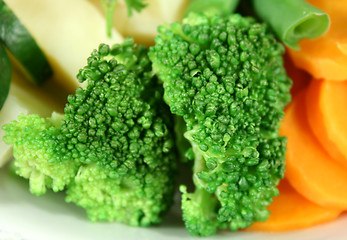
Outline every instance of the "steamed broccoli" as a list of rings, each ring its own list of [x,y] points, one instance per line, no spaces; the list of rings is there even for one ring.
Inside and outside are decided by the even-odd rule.
[[[2,126],[5,131],[4,141],[8,144],[14,145],[13,154],[15,159],[14,166],[17,174],[25,178],[29,179],[30,186],[30,190],[33,194],[38,195],[44,194],[47,188],[57,191],[61,191],[69,184],[76,174],[79,165],[73,160],[63,161],[59,160],[64,156],[57,153],[57,148],[62,145],[59,139],[60,133],[59,126],[63,118],[62,115],[54,113],[51,118],[40,118],[38,115],[32,114],[26,116],[22,114],[18,116],[18,120]]]
[[[159,27],[159,36],[155,39],[156,45],[150,48],[149,56],[153,64],[153,70],[159,75],[164,87],[164,99],[169,106],[172,113],[182,118],[187,125],[180,131],[191,145],[184,155],[193,161],[193,178],[195,189],[194,193],[189,193],[186,186],[181,186],[183,219],[189,232],[194,235],[208,236],[213,234],[219,229],[229,228],[233,231],[247,227],[256,221],[265,221],[270,214],[266,208],[279,193],[276,187],[285,172],[284,156],[286,149],[286,139],[279,136],[278,131],[284,108],[290,99],[291,80],[287,77],[283,64],[282,55],[285,49],[275,38],[265,25],[258,23],[252,18],[246,18],[236,14],[225,17],[209,13],[203,14],[191,13],[180,23],[165,24]]]
[[[66,200],[84,208],[92,221],[116,221],[135,226],[145,226],[160,222],[163,214],[171,204],[174,187],[175,161],[174,140],[171,131],[172,125],[169,109],[162,100],[163,91],[152,71],[151,64],[147,56],[148,48],[135,45],[131,39],[127,39],[123,44],[110,47],[104,44],[100,45],[98,50],[94,50],[88,60],[88,65],[79,71],[77,78],[82,82],[87,81],[87,85],[84,89],[78,88],[74,95],[69,96],[64,115],[55,115],[46,119],[33,115],[23,116],[3,127],[6,133],[4,141],[14,146],[14,166],[18,175],[29,179],[31,192],[38,195],[43,194],[47,188],[57,191],[66,190]]]

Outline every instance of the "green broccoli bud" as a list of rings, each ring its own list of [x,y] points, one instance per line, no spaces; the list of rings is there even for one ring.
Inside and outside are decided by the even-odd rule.
[[[87,81],[87,89],[78,89],[75,95],[70,97],[65,109],[65,120],[61,128],[63,134],[67,139],[70,154],[88,167],[81,168],[75,180],[67,190],[67,199],[85,208],[91,220],[115,220],[132,225],[146,226],[152,223],[160,223],[163,212],[167,210],[172,201],[175,160],[173,137],[171,131],[172,125],[168,108],[162,100],[163,91],[156,78],[152,73],[151,64],[147,56],[147,48],[134,45],[132,39],[127,39],[122,45],[114,45],[111,49],[106,45],[101,45],[98,51],[94,51],[88,61],[88,65],[79,71],[78,78],[81,82]]]
[[[18,122],[12,122],[4,127],[6,135],[4,140],[9,144],[14,145],[15,157],[14,163],[20,175],[29,179],[32,192],[42,194],[46,186],[56,191],[66,189],[66,201],[75,203],[84,208],[92,221],[116,221],[135,226],[147,226],[154,223],[159,223],[172,202],[176,164],[176,160],[172,130],[173,126],[168,107],[162,100],[163,90],[152,70],[147,54],[149,48],[135,45],[130,37],[121,44],[117,44],[111,47],[102,43],[98,50],[94,50],[88,60],[88,65],[79,71],[78,76],[79,81],[88,83],[85,88],[78,88],[74,95],[69,95],[62,119],[56,123],[51,119],[44,119],[34,115],[20,116]]]
[[[13,154],[15,159],[13,166],[17,175],[29,179],[31,193],[37,195],[41,195],[45,193],[47,189],[51,189],[56,192],[61,191],[72,181],[76,174],[79,166],[73,161],[62,161],[63,155],[59,153],[59,148],[63,146],[59,139],[60,133],[58,127],[63,119],[62,115],[53,113],[51,118],[45,119],[33,114],[27,116],[19,115],[17,120],[3,126],[5,133],[4,140],[7,144],[13,145],[14,150]]]
[[[284,174],[285,165],[284,158],[286,146],[286,139],[279,136],[278,131],[284,108],[290,100],[289,90],[291,86],[291,80],[287,77],[283,64],[284,47],[279,43],[265,25],[258,23],[253,18],[244,18],[237,14],[225,17],[192,13],[181,23],[166,24],[159,27],[159,35],[154,46],[150,48],[149,56],[153,64],[153,70],[159,75],[164,87],[164,99],[169,106],[172,113],[184,119],[186,126],[180,130],[192,147],[184,154],[190,158],[194,155],[193,178],[196,189],[194,193],[187,193],[183,187],[182,204],[183,216],[188,230],[191,234],[205,236],[213,234],[219,228],[229,227],[233,231],[250,226],[253,222],[266,220],[270,213],[265,209],[271,203],[274,196],[278,195],[277,184]],[[204,206],[205,211],[196,211]],[[206,208],[206,201],[212,205]]]

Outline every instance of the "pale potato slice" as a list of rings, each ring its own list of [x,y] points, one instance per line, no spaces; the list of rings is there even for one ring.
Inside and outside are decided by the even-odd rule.
[[[116,8],[114,14],[113,23],[118,32],[122,34],[124,37],[131,36],[135,39],[136,42],[148,45],[152,45],[154,43],[154,39],[157,34],[157,27],[164,23],[170,23],[176,21],[180,21],[187,7],[189,0],[148,0],[144,2],[149,5],[139,13],[134,10],[132,16],[128,18],[128,13],[126,5],[124,0],[118,0]],[[87,0],[92,3],[104,14],[101,4],[101,0]]]
[[[122,42],[123,39],[117,31],[113,30],[111,39],[106,36],[106,23],[104,18],[100,12],[91,3],[86,0],[30,0],[26,1],[20,0],[7,0],[6,3],[13,11],[33,36],[46,55],[53,69],[56,78],[69,92],[73,92],[79,84],[76,77],[78,70],[87,64],[87,60],[92,50],[98,47],[100,43],[114,44]]]

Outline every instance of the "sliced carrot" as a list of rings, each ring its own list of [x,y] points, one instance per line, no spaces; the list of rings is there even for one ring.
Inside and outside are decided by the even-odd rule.
[[[347,167],[347,112],[343,110],[347,105],[347,82],[336,82],[324,80],[313,80],[309,86],[306,98],[306,108],[308,120],[312,130],[321,144],[331,156],[342,164]]]
[[[286,160],[287,165],[286,170],[286,176],[292,186],[302,195],[311,201],[325,207],[341,209],[347,209],[347,169],[336,161],[323,149],[311,130],[307,120],[305,105],[305,96],[306,92],[302,91],[296,95],[287,109],[281,126],[280,133],[288,138]]]
[[[268,209],[271,213],[271,214],[268,220],[264,222],[257,222],[251,226],[248,230],[265,231],[271,231],[275,232],[284,231],[307,228],[316,225],[333,220],[342,212],[339,210],[329,208],[325,208],[314,203],[308,200],[294,190],[292,186],[285,179],[281,181],[279,187],[280,195],[274,199],[274,202],[270,205]]]
[[[302,40],[299,44],[301,48],[298,52],[298,50],[289,49],[289,53],[295,64],[297,66],[306,70],[317,79],[321,78],[338,81],[347,80],[347,33],[346,29],[347,15],[347,5],[345,0],[309,0],[310,3],[328,13],[331,20],[331,25],[329,31],[323,36],[313,40],[306,39]]]
[[[307,87],[309,84],[311,77],[307,72],[295,66],[292,60],[288,54],[287,51],[284,57],[284,65],[286,69],[287,75],[292,79],[293,83],[291,90],[291,92],[292,96],[293,96],[302,89]]]

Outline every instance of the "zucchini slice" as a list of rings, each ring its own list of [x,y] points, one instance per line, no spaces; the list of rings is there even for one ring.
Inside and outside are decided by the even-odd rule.
[[[1,110],[3,106],[8,95],[11,81],[11,66],[9,58],[5,50],[0,43],[0,67],[1,71],[0,76],[0,110]]]
[[[52,75],[52,70],[45,56],[34,39],[25,27],[3,0],[0,0],[0,39],[19,64],[21,68],[30,79],[37,84],[41,84],[43,82]]]

